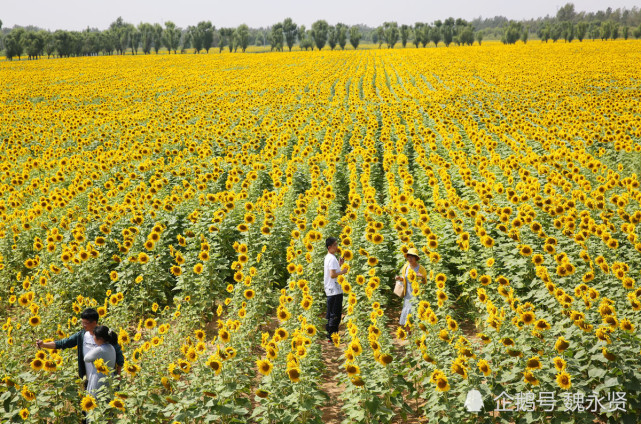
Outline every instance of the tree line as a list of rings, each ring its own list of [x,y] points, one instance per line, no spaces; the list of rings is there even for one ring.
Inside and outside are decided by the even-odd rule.
[[[527,42],[530,33],[534,31],[537,37],[544,42],[550,41],[555,42],[562,39],[569,43],[575,40],[582,41],[586,39],[593,39],[610,40],[620,38],[627,39],[631,37],[641,38],[641,12],[636,7],[631,11],[618,9],[614,12],[610,7],[604,12],[591,13],[587,14],[583,12],[577,13],[572,3],[568,3],[560,8],[554,18],[547,17],[535,23],[529,23],[510,21],[505,24],[501,39],[502,43],[513,44],[519,40]]]
[[[180,28],[170,21],[161,24],[141,23],[137,26],[126,22],[120,17],[105,30],[89,29],[82,31],[57,30],[53,32],[35,28],[16,27],[0,32],[0,45],[7,59],[26,57],[33,60],[42,57],[60,57],[121,54],[158,53],[163,47],[170,53],[183,53],[192,48],[194,53],[208,52],[213,48],[221,52],[226,48],[230,52],[245,51],[249,45],[269,46],[271,51],[291,50],[296,44],[301,50],[344,49],[348,45],[357,50],[362,41],[370,42],[380,47],[394,48],[398,44],[405,48],[408,43],[416,47],[462,45],[472,45],[475,41],[480,45],[485,38],[499,39],[506,44],[513,44],[518,41],[527,42],[529,38],[534,36],[545,42],[563,40],[567,41],[591,39],[641,38],[641,13],[637,8],[593,13],[576,12],[571,2],[559,9],[555,17],[540,18],[535,21],[511,21],[501,17],[483,20],[477,19],[470,22],[463,19],[450,18],[429,23],[418,22],[413,25],[386,22],[375,28],[359,25],[348,26],[342,23],[331,25],[324,20],[315,21],[309,29],[296,23],[290,18],[264,29],[255,29],[243,24],[235,28],[229,27],[216,28],[210,21],[201,21],[196,25]]]
[[[344,49],[348,45],[357,50],[364,36],[360,25],[351,26],[341,23],[330,25],[324,20],[315,21],[309,29],[294,22],[290,17],[272,26],[263,36],[262,44],[257,35],[245,23],[235,28],[217,28],[209,21],[201,21],[196,25],[181,29],[170,21],[160,24],[140,23],[137,27],[119,18],[103,31],[96,30],[72,31],[58,30],[54,32],[36,29],[31,30],[16,26],[3,37],[4,52],[7,59],[20,58],[24,55],[29,59],[36,59],[45,55],[49,57],[59,57],[124,54],[129,52],[134,55],[141,52],[145,54],[156,53],[163,47],[171,54],[183,53],[190,49],[195,53],[208,52],[215,47],[220,53],[226,48],[230,52],[245,51],[252,42],[256,45],[270,45],[270,50],[283,51],[286,47],[290,52],[296,43],[301,50]],[[443,21],[437,20],[433,24],[417,23],[413,26],[399,25],[395,22],[386,22],[371,32],[369,40],[380,47],[394,48],[399,42],[404,48],[410,40],[417,48],[432,43],[437,47],[441,43],[448,47],[451,43],[472,45],[476,39],[480,44],[481,37],[466,20],[450,18]]]

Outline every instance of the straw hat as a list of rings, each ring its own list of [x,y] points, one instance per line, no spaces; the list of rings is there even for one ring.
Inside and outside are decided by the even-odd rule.
[[[410,248],[405,255],[406,258],[408,256],[406,255],[411,255],[416,256],[419,260],[420,258],[420,256],[418,250],[415,248]]]

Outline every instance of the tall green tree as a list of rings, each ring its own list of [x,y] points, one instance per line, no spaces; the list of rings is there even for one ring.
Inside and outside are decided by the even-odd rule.
[[[578,23],[577,24],[575,28],[576,38],[581,42],[582,42],[586,35],[588,29],[588,25],[587,22],[582,21]]]
[[[459,42],[462,44],[471,46],[472,44],[473,46],[475,36],[474,35],[474,28],[470,25],[465,25],[461,30],[459,35],[458,33]]]
[[[54,31],[54,36],[56,49],[59,57],[69,57],[73,52],[73,39],[71,35],[68,31],[60,30]]]
[[[614,26],[612,21],[607,21],[601,24],[601,39],[604,40],[610,39],[612,37],[613,29]]]
[[[430,41],[430,36],[432,28],[432,26],[428,24],[425,24],[422,28],[422,33],[420,39],[422,47],[425,48]]]
[[[453,40],[454,34],[454,26],[455,22],[454,18],[450,17],[443,22],[442,31],[443,41],[446,47],[449,47]]]
[[[575,7],[573,3],[567,3],[557,11],[556,17],[557,21],[562,22],[572,22],[575,20],[577,13],[576,15]]]
[[[271,29],[271,39],[270,43],[271,47],[271,50],[282,51],[283,49],[283,43],[284,39],[283,30],[283,23],[278,23],[273,25]]]
[[[129,32],[129,36],[130,46],[132,52],[132,56],[133,54],[137,54],[138,46],[140,45],[141,39],[141,33],[132,25],[131,24],[128,28]]]
[[[114,48],[118,54],[123,54],[124,49],[125,50],[128,43],[126,31],[126,25],[122,18],[123,17],[118,17],[115,21],[110,24],[109,29],[113,37],[114,43]]]
[[[106,54],[111,55],[116,48],[117,43],[116,39],[117,37],[111,29],[107,29],[101,33],[101,44],[103,53]]]
[[[44,36],[43,31],[27,31],[24,35],[22,41],[23,46],[24,44],[24,49],[27,55],[28,59],[37,59],[43,54],[44,46]]]
[[[572,42],[574,38],[575,34],[575,30],[574,25],[571,21],[566,21],[561,23],[563,29],[562,30],[562,36],[565,40],[567,42]]]
[[[523,31],[523,27],[522,22],[510,21],[508,25],[505,29],[501,40],[503,44],[515,44],[519,40],[522,35]]]
[[[242,52],[244,53],[249,44],[249,40],[250,36],[249,28],[246,24],[242,24],[235,30],[236,34],[235,39],[236,37],[236,46],[241,48]]]
[[[405,48],[411,34],[411,29],[408,25],[404,24],[400,26],[400,36],[402,47]]]
[[[169,52],[173,51],[176,55],[180,42],[181,36],[181,32],[172,21],[166,21],[165,24],[165,28],[163,34],[163,43]]]
[[[438,47],[438,44],[441,40],[441,29],[443,25],[441,21],[439,20],[438,20],[434,22],[434,26],[430,28],[430,39],[435,45],[435,47]]]
[[[154,27],[149,23],[143,23],[141,22],[138,26],[138,31],[141,36],[140,41],[142,50],[144,54],[149,54],[151,51],[153,43],[154,31]]]
[[[362,35],[358,26],[352,26],[349,33],[350,43],[354,49],[358,49],[358,48]]]
[[[54,54],[55,50],[55,41],[52,33],[48,32],[46,32],[44,43],[44,52],[47,56],[47,58],[49,58]]]
[[[200,21],[197,25],[202,44],[201,48],[204,49],[207,54],[212,46],[214,37],[215,28],[210,21]]]
[[[413,32],[414,37],[413,38],[413,43],[417,49],[421,44],[424,36],[423,32],[425,25],[425,24],[420,22],[416,22],[414,25]]]
[[[230,53],[233,49],[233,36],[234,28],[220,28],[218,32],[219,32],[219,52],[220,54],[228,43],[230,45],[229,49]]]
[[[374,42],[378,44],[379,49],[381,48],[383,43],[385,42],[385,32],[383,26],[378,26],[375,31],[374,37],[372,38],[376,37],[375,38]]]
[[[328,36],[327,43],[329,46],[332,51],[336,46],[338,41],[337,38],[336,28],[335,27],[330,25],[328,28]]]
[[[478,30],[476,34],[476,40],[480,46],[482,42],[484,37],[484,33],[483,30]]]
[[[384,38],[388,48],[393,48],[398,41],[399,37],[399,30],[397,22],[384,22],[383,26]]]
[[[322,50],[326,43],[328,38],[329,24],[324,20],[318,20],[312,24],[311,33],[314,43],[319,50]]]
[[[297,24],[293,22],[292,18],[286,18],[282,24],[282,29],[285,41],[290,53],[296,41],[298,35],[298,31]]]
[[[561,24],[560,23],[556,23],[550,27],[550,39],[554,42],[558,41],[562,36],[563,34],[563,28]]]
[[[159,49],[162,47],[163,41],[163,29],[161,25],[159,23],[155,23],[153,26],[153,32],[152,37],[153,41],[153,45],[155,53],[158,54]]]
[[[337,23],[335,27],[336,28],[336,32],[337,42],[341,49],[344,50],[347,42],[347,38],[348,26],[342,23]]]
[[[527,26],[523,26],[523,28],[520,37],[521,41],[525,44],[527,43],[529,36],[529,30]]]
[[[311,35],[311,31],[307,30],[305,26],[301,25],[298,30],[298,35],[300,48],[305,50],[306,51],[311,48],[313,51],[313,41]]]

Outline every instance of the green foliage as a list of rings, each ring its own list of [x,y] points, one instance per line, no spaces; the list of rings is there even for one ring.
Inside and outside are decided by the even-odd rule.
[[[337,43],[343,51],[347,42],[347,36],[348,26],[342,23],[337,23],[335,27],[336,29],[336,35]]]
[[[358,27],[353,25],[350,29],[349,33],[350,43],[354,49],[357,49],[359,45],[362,35]]]
[[[422,44],[425,45],[424,40],[424,32],[425,24],[420,22],[416,22],[414,25],[413,31],[412,31],[414,36],[413,39],[413,44],[414,44],[417,49],[421,43]]]
[[[383,34],[385,42],[389,48],[393,48],[398,41],[399,37],[399,30],[397,22],[385,22],[383,25]]]
[[[168,51],[173,51],[175,55],[179,46],[181,33],[180,29],[171,21],[165,22],[165,27],[163,35],[163,43]]]
[[[286,18],[282,24],[282,29],[287,46],[290,52],[294,44],[298,35],[298,31],[297,24],[293,22],[291,18]]]
[[[338,42],[336,28],[333,26],[329,26],[328,29],[328,38],[327,42],[331,50],[334,50]]]
[[[328,23],[324,20],[318,20],[312,24],[311,33],[312,38],[316,46],[320,51],[324,47],[327,41],[328,37],[329,27]]]
[[[271,27],[270,45],[272,50],[282,51],[284,38],[283,31],[283,23],[278,23]]]
[[[400,35],[402,47],[405,48],[408,40],[411,34],[411,28],[407,25],[403,24],[400,28]]]
[[[7,59],[11,60],[15,57],[21,58],[19,57],[22,56],[24,49],[22,40],[25,35],[24,29],[20,28],[16,28],[9,33],[5,38],[4,42],[5,46],[5,55]]]
[[[588,24],[585,22],[580,22],[576,25],[575,30],[576,28],[575,34],[577,39],[581,42],[582,42],[585,37],[586,34],[588,29]]]
[[[523,25],[519,22],[514,21],[510,21],[509,25],[505,28],[502,40],[501,40],[503,44],[515,44],[520,37],[523,32]]]
[[[241,24],[236,30],[234,35],[235,41],[235,45],[241,48],[242,52],[246,52],[245,51],[249,44],[249,27],[245,24]]]
[[[441,41],[442,37],[441,33],[442,21],[438,20],[434,22],[434,26],[430,28],[430,39],[435,45],[435,47],[438,47],[438,43]]]
[[[447,48],[452,43],[454,36],[454,23],[455,23],[453,18],[449,18],[444,21],[442,28],[441,26],[441,28],[443,39],[444,44],[445,44]]]

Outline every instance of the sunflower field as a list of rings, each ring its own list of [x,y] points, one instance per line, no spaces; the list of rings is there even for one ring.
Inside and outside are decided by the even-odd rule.
[[[443,48],[243,54],[109,56],[0,63],[0,379],[0,422],[76,423],[84,409],[93,423],[217,423],[550,422],[554,423],[635,422],[641,409],[641,346],[638,330],[641,323],[641,195],[638,172],[641,168],[641,41],[538,43]],[[117,331],[126,361],[121,375],[97,399],[86,395],[77,374],[76,351],[37,349],[35,341],[64,338],[80,330],[80,311],[96,307],[104,324]],[[325,341],[323,270],[326,237],[337,237],[349,271],[338,279],[345,293],[343,324],[334,345]],[[391,290],[408,248],[417,248],[428,274],[427,285],[414,284],[417,300],[407,326],[398,326],[399,302]],[[474,412],[463,406],[471,390],[479,391],[483,408]],[[328,404],[338,411],[328,419]]]

